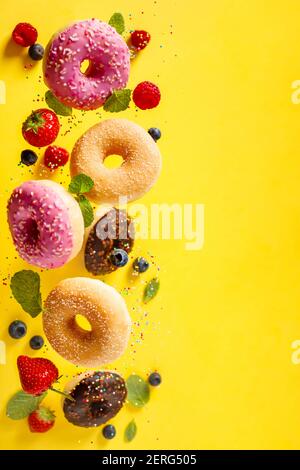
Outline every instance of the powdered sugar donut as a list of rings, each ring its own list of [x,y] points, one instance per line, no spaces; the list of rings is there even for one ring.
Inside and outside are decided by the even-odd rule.
[[[87,110],[95,109],[103,105],[108,96],[116,89],[124,88],[128,82],[130,63],[130,55],[128,47],[122,37],[108,24],[97,19],[77,21],[56,34],[47,46],[44,58],[44,75],[45,83],[62,103],[75,108]],[[80,66],[84,60],[89,60],[89,66],[85,73],[81,73]]]
[[[123,297],[112,287],[99,280],[80,277],[76,277],[63,280],[51,291],[46,300],[43,315],[43,328],[48,340],[54,349],[67,360],[77,365],[88,367],[95,367],[115,361],[124,351],[127,345],[131,328],[131,320]],[[76,317],[77,313],[87,319],[91,328],[90,332],[77,324]]]
[[[83,173],[91,177],[95,185],[89,193],[89,197],[98,203],[119,204],[119,197],[127,197],[128,201],[136,200],[147,192],[154,185],[161,171],[162,159],[158,146],[150,135],[139,125],[126,119],[108,119],[96,124],[86,131],[77,141],[72,151],[70,163],[71,176]],[[108,169],[104,164],[105,158],[114,154],[122,156],[124,161],[119,168]]]
[[[45,268],[57,268],[62,266],[77,255],[82,246],[84,233],[84,224],[82,215],[78,204],[70,194],[61,186],[54,182],[46,180],[32,180],[24,183],[13,191],[8,204],[8,221],[14,244],[21,258],[33,265]]]

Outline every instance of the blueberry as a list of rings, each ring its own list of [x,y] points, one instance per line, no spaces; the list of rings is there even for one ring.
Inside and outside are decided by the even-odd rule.
[[[149,263],[146,259],[142,257],[137,257],[133,264],[133,269],[138,272],[141,273],[143,273],[147,271],[149,267]]]
[[[26,335],[27,329],[26,325],[24,322],[17,320],[16,320],[9,325],[9,330],[8,328],[9,334],[10,336],[15,339],[19,339]]]
[[[105,439],[113,439],[115,437],[116,433],[116,428],[112,425],[107,425],[103,428],[102,433]]]
[[[148,130],[148,132],[150,135],[154,140],[155,141],[159,140],[161,137],[161,133],[160,129],[156,128],[153,127]]]
[[[34,335],[30,340],[30,347],[35,350],[41,349],[44,344],[44,340],[41,336],[37,335]]]
[[[36,43],[36,44],[31,45],[28,52],[31,59],[37,61],[41,60],[43,58],[44,54],[44,49],[42,45]]]
[[[126,265],[128,261],[128,256],[127,252],[121,249],[114,249],[111,255],[111,261],[114,266],[118,267],[122,267]]]
[[[161,380],[161,376],[158,372],[154,372],[150,374],[148,380],[151,386],[157,386],[161,384],[162,378]]]
[[[38,158],[37,154],[34,151],[26,149],[21,152],[21,162],[26,165],[29,166],[35,164]]]

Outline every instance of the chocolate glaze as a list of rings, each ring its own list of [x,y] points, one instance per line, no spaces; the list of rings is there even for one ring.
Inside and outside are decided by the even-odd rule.
[[[69,394],[76,400],[74,401],[67,399],[64,400],[63,409],[66,419],[74,425],[84,427],[96,427],[102,425],[113,417],[119,412],[123,405],[127,395],[126,385],[122,377],[115,373],[107,371],[102,371],[86,377],[81,380]]]
[[[131,218],[127,215],[126,211],[113,208],[96,223],[91,230],[86,243],[85,250],[85,266],[88,271],[95,275],[101,275],[111,273],[118,268],[111,263],[111,254],[114,249],[123,249],[128,253],[132,250],[134,241],[133,236],[133,223]],[[104,232],[108,234],[107,238],[103,239],[98,238],[99,228]],[[122,236],[120,239],[120,231]]]

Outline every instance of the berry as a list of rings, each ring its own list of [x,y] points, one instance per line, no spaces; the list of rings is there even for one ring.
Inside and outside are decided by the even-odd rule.
[[[52,110],[46,109],[39,109],[35,111],[29,116],[23,124],[22,129],[22,133],[25,140],[32,145],[36,147],[41,147],[49,145],[55,140],[58,134],[60,126],[58,118],[56,114]]]
[[[44,344],[44,340],[41,336],[37,335],[34,335],[30,340],[30,347],[35,350],[41,349]]]
[[[44,49],[42,45],[36,43],[30,46],[28,53],[31,59],[35,61],[38,61],[42,59],[44,55]]]
[[[38,158],[37,154],[33,151],[28,149],[21,151],[21,162],[27,166],[31,166],[31,165],[35,164]]]
[[[54,426],[55,419],[55,415],[54,414],[50,409],[43,406],[41,406],[36,410],[29,415],[28,417],[28,421],[29,427],[31,432],[35,432],[40,433],[46,432]]]
[[[146,259],[142,257],[137,257],[133,264],[133,269],[139,273],[143,273],[147,271],[149,267],[149,263]]]
[[[148,132],[152,138],[153,138],[155,142],[161,138],[161,133],[160,129],[156,128],[150,128],[148,131]]]
[[[13,31],[12,36],[13,39],[15,43],[19,45],[24,47],[28,47],[32,45],[36,42],[38,34],[36,29],[31,25],[28,23],[20,23],[18,24],[17,24]]]
[[[112,439],[114,438],[116,434],[116,430],[115,426],[111,425],[107,425],[102,429],[102,433],[105,439]]]
[[[143,49],[147,46],[150,41],[151,37],[149,33],[143,30],[136,30],[131,33],[131,43],[134,47],[134,48],[138,50],[138,51]]]
[[[114,266],[118,267],[122,267],[126,265],[128,261],[128,256],[127,252],[121,249],[114,249],[111,255],[111,261]]]
[[[149,383],[153,386],[157,386],[161,384],[162,379],[160,374],[156,372],[154,372],[150,374],[148,378]]]
[[[55,146],[50,146],[46,149],[44,157],[44,165],[50,169],[55,169],[66,164],[67,163],[69,158],[69,154],[67,150],[61,147]]]
[[[17,320],[10,324],[8,329],[9,333],[10,336],[15,339],[19,339],[26,335],[27,330],[27,327],[25,323],[21,321]]]
[[[137,107],[143,110],[155,108],[159,104],[161,96],[159,88],[154,84],[148,81],[144,81],[137,85],[133,92],[132,98],[134,102]]]
[[[50,360],[43,358],[30,358],[30,357],[22,355],[18,357],[17,362],[21,384],[24,391],[27,393],[34,395],[39,395],[51,387],[51,386],[58,378],[58,370],[54,364]]]

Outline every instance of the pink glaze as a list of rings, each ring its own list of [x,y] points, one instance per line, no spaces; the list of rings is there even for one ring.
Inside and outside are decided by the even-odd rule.
[[[113,27],[97,19],[92,19],[76,22],[54,36],[47,48],[44,60],[44,78],[46,84],[60,101],[69,106],[86,110],[95,109],[103,105],[108,96],[116,89],[121,89],[125,87],[128,81],[130,64],[130,54],[126,43]],[[81,63],[85,60],[91,61],[86,73],[82,73],[80,69]]]
[[[37,181],[28,181],[15,189],[12,194],[8,203],[8,220],[14,243],[17,250],[20,256],[29,263],[44,268],[56,268],[65,264],[68,260],[72,251],[73,245],[72,229],[67,207],[63,200],[52,187],[44,186]]]

